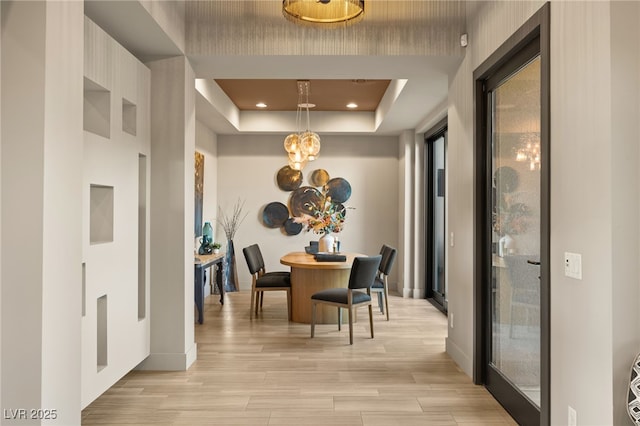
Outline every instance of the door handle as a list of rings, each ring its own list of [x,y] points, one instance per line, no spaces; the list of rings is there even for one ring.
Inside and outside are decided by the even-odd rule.
[[[527,260],[527,263],[532,265],[536,265],[537,266],[541,264],[540,261],[531,260]],[[539,275],[538,279],[542,278]]]

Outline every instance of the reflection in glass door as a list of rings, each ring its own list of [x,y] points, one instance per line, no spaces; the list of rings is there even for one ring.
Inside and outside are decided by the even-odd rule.
[[[426,180],[425,184],[426,192],[426,210],[427,214],[426,229],[426,296],[433,304],[444,312],[447,312],[447,305],[445,279],[445,247],[446,241],[445,218],[445,156],[447,131],[446,126],[438,130],[426,138]]]
[[[493,177],[492,200],[492,257],[491,280],[493,286],[491,305],[492,335],[490,365],[494,369],[537,408],[540,408],[540,206],[541,159],[540,138],[541,95],[540,57],[537,56],[489,91],[490,111],[490,140],[492,156],[491,172]]]

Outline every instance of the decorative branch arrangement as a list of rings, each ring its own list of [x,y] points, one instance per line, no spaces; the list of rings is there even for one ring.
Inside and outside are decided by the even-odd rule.
[[[248,212],[243,213],[244,205],[245,202],[238,199],[234,205],[232,213],[228,215],[218,206],[218,217],[216,220],[221,226],[225,233],[227,240],[231,241],[234,237],[241,224],[247,216]]]

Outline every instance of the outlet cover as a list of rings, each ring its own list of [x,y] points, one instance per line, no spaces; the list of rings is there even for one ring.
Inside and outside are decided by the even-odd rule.
[[[568,426],[577,426],[577,414],[575,409],[570,406],[568,406]]]

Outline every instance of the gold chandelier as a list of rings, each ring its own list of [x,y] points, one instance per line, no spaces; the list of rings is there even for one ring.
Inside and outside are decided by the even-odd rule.
[[[529,162],[529,168],[531,171],[540,170],[541,165],[540,134],[537,132],[528,132],[520,137],[520,146],[516,151],[516,161],[523,162]]]
[[[318,134],[310,131],[310,116],[309,109],[316,105],[309,103],[309,99],[310,81],[298,81],[298,100],[296,116],[296,124],[297,132],[288,135],[284,141],[284,148],[288,154],[289,166],[295,170],[302,170],[308,161],[313,161],[318,157],[320,149],[320,138]],[[303,132],[301,129],[302,113],[303,108],[306,112],[306,128]]]
[[[360,21],[364,15],[364,0],[283,0],[283,13],[286,18],[294,23],[311,25],[316,26],[329,27],[343,26]]]

